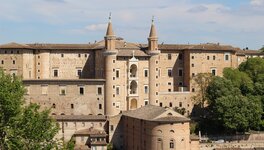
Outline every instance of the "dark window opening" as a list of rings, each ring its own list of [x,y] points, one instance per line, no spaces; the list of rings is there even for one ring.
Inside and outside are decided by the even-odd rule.
[[[84,93],[84,87],[80,87],[79,90],[79,92],[82,96]]]
[[[168,69],[168,76],[171,77],[172,77],[172,70],[170,69]]]
[[[168,54],[168,60],[171,60],[172,57],[171,54]]]
[[[183,76],[183,70],[181,69],[178,70],[178,75],[181,76]]]

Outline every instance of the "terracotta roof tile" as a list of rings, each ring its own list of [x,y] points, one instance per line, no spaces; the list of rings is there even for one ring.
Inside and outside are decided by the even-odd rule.
[[[134,118],[140,119],[157,122],[182,122],[189,121],[191,120],[179,114],[177,115],[179,116],[173,116],[161,117],[157,117],[159,116],[165,112],[167,111],[167,109],[162,107],[151,105],[146,105],[148,106],[144,106],[135,110],[131,110],[123,112],[122,111],[122,115],[127,116]]]

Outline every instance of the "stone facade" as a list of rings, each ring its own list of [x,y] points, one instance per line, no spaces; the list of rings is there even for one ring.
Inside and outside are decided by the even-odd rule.
[[[51,108],[53,115],[99,115],[114,116],[123,111],[133,110],[149,104],[162,107],[186,109],[185,116],[188,116],[192,111],[194,105],[191,100],[192,95],[195,94],[195,86],[191,79],[198,73],[211,73],[214,75],[222,76],[222,72],[225,67],[231,67],[235,68],[249,57],[263,57],[264,54],[258,51],[250,50],[243,50],[230,46],[210,43],[193,45],[193,44],[180,45],[178,44],[158,44],[158,38],[154,23],[152,23],[148,40],[148,44],[129,43],[115,35],[111,21],[109,21],[107,30],[104,40],[90,44],[24,44],[12,43],[0,45],[0,67],[8,74],[13,74],[21,77],[27,90],[25,97],[27,103],[33,102],[40,104],[42,108]],[[165,129],[171,125],[165,124],[163,125],[157,125]],[[157,124],[150,124],[154,127]],[[188,122],[184,124],[188,127]],[[174,128],[179,128],[176,124]]]

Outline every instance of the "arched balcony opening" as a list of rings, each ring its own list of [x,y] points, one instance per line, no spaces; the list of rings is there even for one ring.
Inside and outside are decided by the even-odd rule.
[[[136,99],[132,99],[131,102],[130,106],[130,110],[136,109],[137,107],[137,100]]]
[[[130,67],[130,77],[137,77],[137,66],[134,64],[133,63]]]
[[[137,94],[137,82],[133,80],[130,85],[130,94]]]

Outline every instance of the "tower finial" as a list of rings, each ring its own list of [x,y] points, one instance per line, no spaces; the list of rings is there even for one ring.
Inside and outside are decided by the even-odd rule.
[[[154,15],[152,15],[152,24],[154,24]]]
[[[111,11],[109,14],[109,22],[111,22]]]

